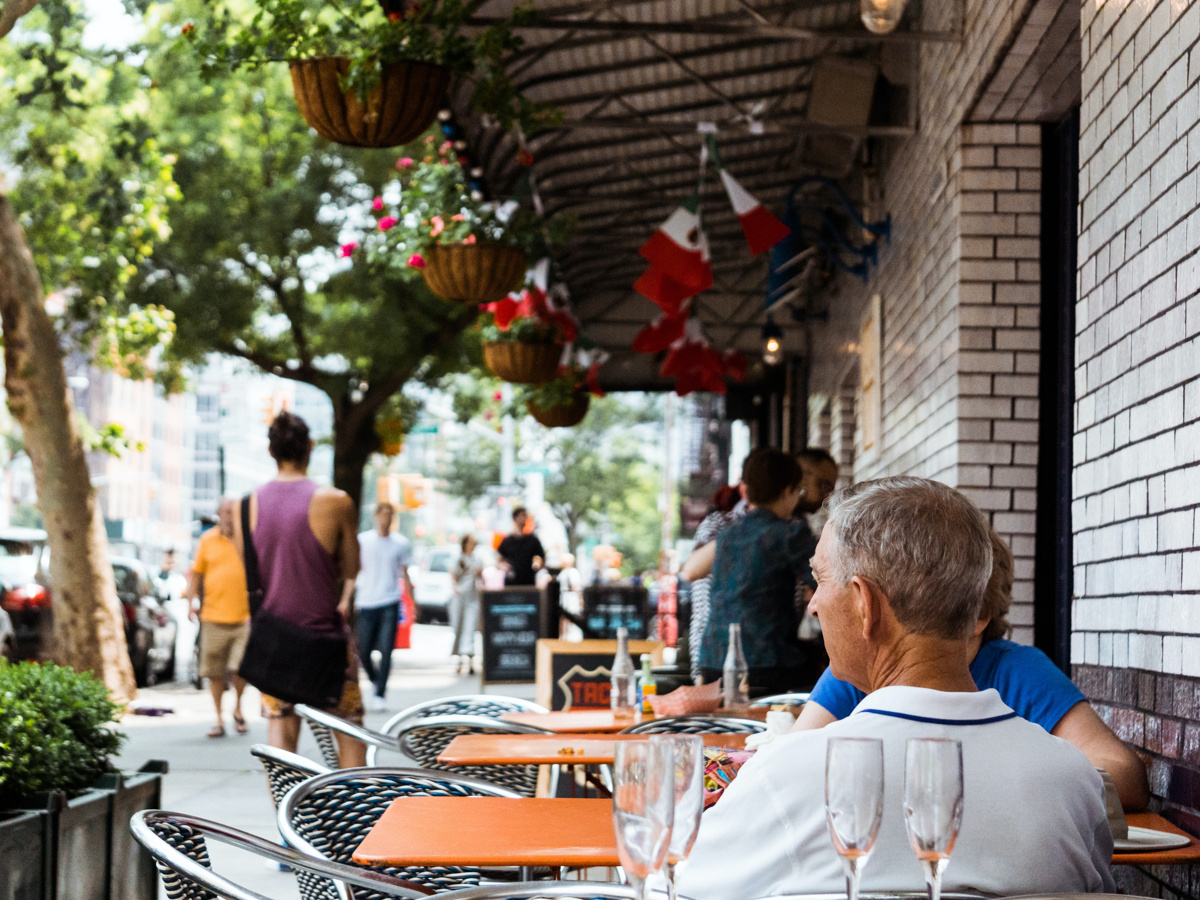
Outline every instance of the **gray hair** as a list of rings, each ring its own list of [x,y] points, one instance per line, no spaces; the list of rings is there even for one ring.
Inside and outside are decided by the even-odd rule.
[[[993,562],[990,527],[983,513],[966,496],[938,482],[922,478],[902,476],[864,482],[838,491],[828,500],[829,520],[834,541],[829,554],[833,577],[844,586],[855,574],[872,582],[886,595],[898,622],[912,633],[951,639],[966,638],[979,618]]]

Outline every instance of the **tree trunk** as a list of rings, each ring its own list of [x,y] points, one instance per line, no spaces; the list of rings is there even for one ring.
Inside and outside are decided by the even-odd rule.
[[[334,402],[334,450],[333,483],[335,487],[346,492],[361,511],[365,466],[371,454],[379,449],[380,441],[374,429],[374,416],[365,416],[356,428],[354,424],[356,405],[343,398]]]
[[[137,692],[124,634],[123,621],[109,560],[106,533],[95,499],[64,369],[58,333],[45,309],[38,273],[6,195],[0,192],[0,318],[4,339],[5,379],[9,409],[22,427],[50,547],[50,575],[54,614],[54,644],[50,654],[55,661],[79,671],[90,671],[103,681],[118,699],[130,700]]]

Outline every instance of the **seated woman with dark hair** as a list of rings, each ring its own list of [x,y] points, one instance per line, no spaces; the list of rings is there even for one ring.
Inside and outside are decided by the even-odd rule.
[[[1080,690],[1063,674],[1041,650],[1005,639],[1012,628],[1006,618],[1011,606],[1014,565],[1012,552],[1004,540],[992,529],[994,561],[980,616],[969,642],[970,673],[980,690],[995,688],[1004,702],[1021,716],[1080,749],[1094,766],[1110,774],[1126,809],[1143,810],[1150,799],[1145,767],[1135,753],[1123,744],[1094,711]],[[819,728],[848,716],[866,695],[853,686],[834,677],[828,667],[811,693],[793,729],[799,731]]]

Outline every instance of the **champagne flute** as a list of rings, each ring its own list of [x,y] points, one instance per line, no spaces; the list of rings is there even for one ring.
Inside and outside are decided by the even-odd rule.
[[[884,773],[882,740],[867,738],[833,738],[828,741],[825,780],[826,817],[833,846],[840,858],[846,875],[848,900],[858,900],[861,872],[874,846],[882,820]]]
[[[646,879],[661,871],[666,860],[671,838],[675,803],[674,748],[672,743],[647,740],[632,740],[616,742],[614,765],[613,816],[618,854],[627,877],[635,892],[635,900],[646,900]]]
[[[703,809],[703,775],[704,769],[703,738],[698,735],[658,735],[650,738],[651,742],[660,742],[671,745],[674,758],[674,815],[671,839],[665,869],[669,900],[677,900],[675,881],[675,869],[678,863],[686,859],[690,853],[697,834]]]
[[[948,739],[908,739],[906,747],[906,763],[904,809],[905,825],[911,844],[925,872],[930,900],[940,900],[942,874],[947,865],[961,825],[963,804],[962,749],[960,741]]]

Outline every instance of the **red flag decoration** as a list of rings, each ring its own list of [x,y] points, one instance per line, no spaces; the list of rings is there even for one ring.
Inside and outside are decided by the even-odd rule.
[[[677,315],[683,303],[695,293],[652,264],[633,285],[633,289],[656,304],[669,316]]]
[[[585,382],[590,393],[599,398],[604,397],[605,393],[601,387],[599,381],[599,370],[604,360],[599,358],[592,362],[587,371]]]
[[[510,296],[485,305],[484,309],[493,314],[496,326],[502,331],[507,331],[512,321],[517,315],[520,304]]]
[[[763,206],[748,192],[723,167],[719,169],[721,179],[734,210],[740,222],[751,253],[757,255],[769,249],[790,234],[790,229]]]
[[[684,309],[681,315],[674,316],[666,314],[660,316],[647,326],[633,339],[632,348],[635,352],[644,353],[657,353],[665,350],[672,344],[683,336],[688,310]]]
[[[706,241],[699,217],[699,195],[694,193],[684,204],[677,208],[640,249],[639,253],[664,275],[683,286],[693,296],[713,286],[713,274]]]

